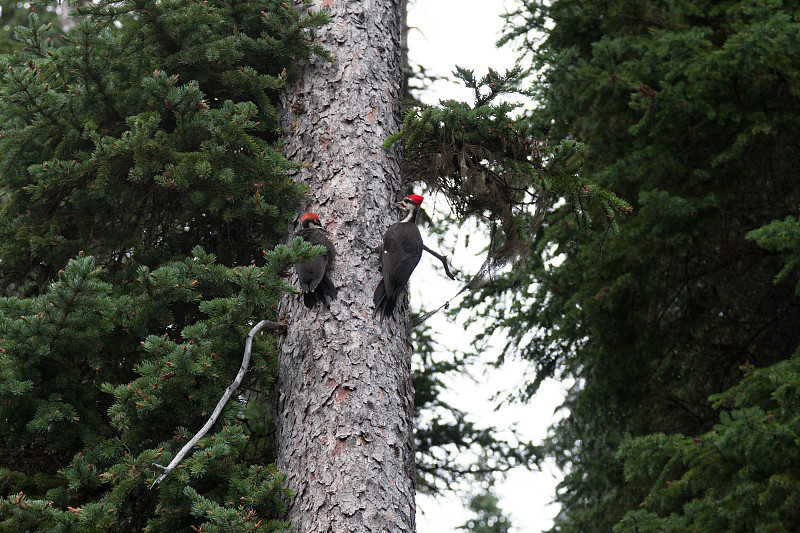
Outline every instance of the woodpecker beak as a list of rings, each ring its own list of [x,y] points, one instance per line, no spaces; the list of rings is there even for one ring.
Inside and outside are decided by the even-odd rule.
[[[406,208],[405,204],[403,202],[399,202],[395,204],[394,203],[394,207],[399,208],[405,210]]]

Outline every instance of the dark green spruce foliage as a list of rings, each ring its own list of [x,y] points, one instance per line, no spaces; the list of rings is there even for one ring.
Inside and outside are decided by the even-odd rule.
[[[151,266],[188,254],[196,244],[215,254],[223,264],[248,264],[285,232],[285,221],[301,188],[284,177],[289,164],[281,155],[274,98],[295,58],[316,51],[304,29],[324,20],[320,15],[298,15],[278,2],[186,2],[105,2],[81,8],[84,20],[66,36],[30,16],[29,25],[15,28],[21,50],[2,60],[0,164],[4,200],[0,230],[0,285],[31,294],[78,252],[89,249],[112,273],[131,276],[140,264]]]
[[[629,511],[615,529],[619,533],[703,531],[760,532],[792,532],[800,527],[800,455],[800,349],[789,358],[762,369],[747,366],[742,381],[724,393],[711,396],[713,407],[723,409],[719,420],[711,430],[700,436],[653,434],[627,440],[617,453],[624,462],[628,482],[650,484],[651,488],[640,509]],[[798,265],[800,226],[797,218],[790,216],[783,220],[778,220],[747,234],[761,246],[785,254],[786,264],[776,277],[775,283],[783,282]],[[800,297],[800,283],[794,291]]]
[[[487,336],[499,331],[510,338],[505,353],[529,359],[540,373],[525,394],[533,394],[539,379],[553,374],[577,379],[566,400],[567,416],[555,426],[547,447],[566,473],[556,500],[562,505],[553,532],[609,532],[627,512],[646,502],[643,513],[679,509],[674,501],[661,501],[665,487],[655,487],[661,469],[642,460],[630,465],[627,479],[617,452],[629,436],[680,434],[702,438],[701,453],[711,453],[709,431],[721,422],[726,427],[716,430],[730,450],[720,446],[721,455],[732,459],[728,469],[745,460],[745,475],[725,479],[731,494],[753,495],[746,486],[753,480],[770,484],[771,466],[759,464],[771,451],[740,454],[736,446],[749,446],[745,425],[792,425],[790,412],[766,422],[757,411],[768,414],[776,408],[768,393],[753,396],[720,421],[720,412],[731,408],[731,402],[710,403],[708,397],[732,388],[743,378],[743,366],[768,367],[788,360],[800,343],[800,301],[792,289],[797,281],[797,210],[800,203],[797,163],[800,158],[800,66],[800,25],[796,3],[776,1],[666,2],[559,0],[548,2],[525,0],[509,20],[509,38],[516,38],[535,69],[533,94],[541,104],[538,131],[556,139],[568,137],[585,142],[583,174],[632,203],[633,215],[620,219],[618,236],[608,239],[603,231],[579,232],[568,204],[547,217],[544,228],[533,243],[536,261],[499,278],[466,306],[485,311]],[[784,531],[798,530],[797,517],[764,500],[762,527],[779,522]],[[763,492],[766,501],[778,494],[794,502],[799,485],[775,477],[775,492]],[[702,531],[715,531],[712,506],[706,506],[706,524],[694,523]],[[796,446],[779,460],[800,462]],[[703,498],[700,483],[681,496]],[[713,464],[697,478],[711,484]],[[549,265],[537,259],[551,257],[561,260]],[[790,282],[772,284],[777,275]],[[729,436],[741,430],[740,443]],[[728,497],[716,492],[708,498]]]
[[[786,533],[799,530],[800,522],[800,467],[798,447],[800,436],[800,350],[790,358],[763,369],[748,368],[742,381],[730,390],[712,397],[713,405],[724,410],[718,423],[709,431],[697,437],[657,434],[627,440],[619,451],[629,482],[651,484],[650,491],[641,508],[627,513],[614,530],[618,533],[673,532],[697,531],[712,532],[763,532]]]
[[[30,12],[30,8],[17,7],[18,2],[15,0],[0,0],[0,54],[13,53],[14,50],[19,48],[19,43],[13,39],[14,29],[19,24],[25,25]],[[57,23],[56,5],[51,4],[35,10],[40,19],[40,23]]]
[[[0,287],[5,295],[0,301],[0,531],[46,531],[282,531],[289,526],[278,519],[286,496],[282,476],[274,469],[263,400],[271,393],[278,364],[273,334],[263,333],[255,339],[250,370],[239,396],[229,403],[215,427],[159,487],[148,488],[156,474],[150,463],[166,464],[204,423],[240,366],[246,333],[261,318],[276,320],[275,305],[289,288],[282,273],[293,264],[324,252],[296,238],[289,246],[279,245],[301,188],[286,175],[292,166],[282,157],[274,97],[297,58],[321,51],[312,43],[311,29],[326,19],[318,14],[298,14],[280,2],[100,2],[82,9],[82,22],[66,36],[30,15],[27,26],[16,27],[17,52],[0,58]]]
[[[38,297],[0,299],[0,327],[3,333],[0,361],[2,377],[0,414],[5,426],[0,452],[0,484],[5,498],[0,501],[0,525],[4,531],[183,531],[191,525],[205,525],[203,531],[215,531],[225,523],[239,531],[281,531],[286,525],[270,519],[282,508],[282,476],[270,465],[270,450],[253,448],[261,436],[252,432],[242,416],[242,404],[231,401],[213,433],[201,440],[193,454],[155,490],[147,488],[156,475],[150,463],[166,464],[204,422],[239,368],[245,336],[252,325],[252,317],[274,317],[274,306],[287,287],[278,274],[292,263],[320,253],[297,238],[290,247],[280,245],[267,255],[266,266],[225,267],[198,247],[192,257],[151,270],[142,266],[134,277],[117,287],[105,281],[104,271],[90,255],[75,258]],[[269,392],[278,369],[273,336],[257,336],[247,381],[251,396]]]
[[[797,276],[796,271],[800,265],[800,217],[788,216],[782,220],[776,220],[747,234],[747,238],[755,242],[763,248],[783,255],[785,261],[784,266],[774,279],[775,283],[779,283],[792,277],[798,278],[795,288],[796,294],[800,295],[800,276]]]

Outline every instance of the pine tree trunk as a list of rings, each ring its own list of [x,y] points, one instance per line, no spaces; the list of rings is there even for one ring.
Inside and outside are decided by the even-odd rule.
[[[308,209],[318,213],[338,252],[331,277],[340,292],[329,308],[305,308],[297,296],[284,300],[280,314],[288,316],[289,332],[282,337],[277,424],[279,467],[288,474],[288,484],[295,492],[288,514],[297,532],[409,532],[414,530],[413,390],[410,379],[410,353],[407,305],[395,312],[396,319],[381,320],[373,317],[372,293],[380,278],[378,257],[371,249],[381,242],[383,232],[400,214],[390,206],[401,197],[400,156],[396,148],[385,150],[380,144],[400,127],[401,74],[401,0],[315,0],[315,9],[329,9],[333,21],[318,33],[319,39],[338,59],[334,63],[315,61],[300,65],[301,73],[284,95],[284,125],[287,139],[286,154],[293,160],[308,163],[297,178],[310,187],[307,201],[297,215]]]

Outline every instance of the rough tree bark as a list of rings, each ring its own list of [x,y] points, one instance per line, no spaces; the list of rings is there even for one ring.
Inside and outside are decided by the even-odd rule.
[[[399,214],[389,207],[401,197],[400,155],[395,148],[386,151],[380,144],[399,128],[402,87],[401,52],[401,0],[315,0],[315,9],[328,9],[333,21],[318,33],[320,42],[338,58],[333,64],[315,60],[301,66],[301,74],[285,92],[283,104],[288,157],[306,163],[298,178],[310,187],[307,202],[298,213],[308,209],[318,213],[338,252],[330,278],[340,291],[328,310],[319,305],[307,310],[299,299],[291,296],[282,303],[281,313],[289,318],[288,332],[281,339],[281,366],[277,420],[278,466],[288,474],[288,484],[295,492],[288,514],[299,533],[330,531],[413,532],[414,526],[413,390],[410,379],[410,351],[407,305],[396,311],[394,319],[373,318],[372,293],[380,278],[378,258],[371,248],[379,244],[387,227]]]

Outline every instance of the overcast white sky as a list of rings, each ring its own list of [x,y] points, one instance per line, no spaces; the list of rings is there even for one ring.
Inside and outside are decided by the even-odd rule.
[[[409,34],[410,61],[424,65],[433,74],[450,76],[456,65],[472,69],[480,76],[490,67],[501,71],[514,66],[515,54],[510,50],[498,50],[494,45],[502,29],[500,14],[513,5],[513,0],[412,0],[407,23],[413,28]],[[472,413],[474,421],[503,428],[513,425],[527,438],[537,441],[545,436],[547,428],[555,419],[554,409],[562,402],[564,386],[552,381],[545,383],[533,401],[525,405],[506,406],[497,411],[491,397],[499,390],[511,390],[523,382],[526,367],[520,362],[511,362],[501,370],[487,371],[482,365],[472,368],[472,378],[465,376],[453,380],[447,401],[459,409]],[[557,470],[548,465],[542,472],[513,471],[495,490],[501,498],[500,505],[510,517],[515,532],[538,532],[550,528],[558,508],[550,503],[555,491]],[[417,533],[454,533],[471,516],[457,497],[435,498],[419,495],[418,500]],[[429,310],[437,307],[458,291],[459,285],[440,274],[440,263],[426,254],[412,279],[412,304]],[[441,313],[428,321],[435,331],[442,332],[436,337],[440,343],[468,348],[462,324],[449,324]],[[436,103],[441,99],[454,98],[471,102],[471,92],[451,82],[437,82],[423,98],[426,103]],[[458,248],[452,262],[463,270],[474,273],[480,265],[481,244],[473,243],[469,249]],[[425,203],[429,213],[434,204],[444,206],[443,199],[428,198]],[[497,352],[481,354],[484,360],[489,361],[497,357]],[[470,228],[461,228],[462,233],[470,233]],[[434,239],[427,239],[430,246]]]

